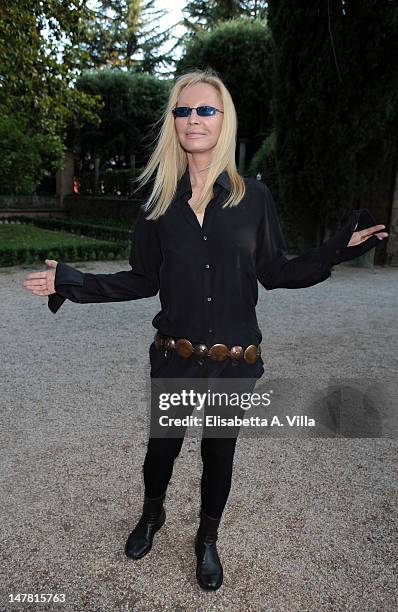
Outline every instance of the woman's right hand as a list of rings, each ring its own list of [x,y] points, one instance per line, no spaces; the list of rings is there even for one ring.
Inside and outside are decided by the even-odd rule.
[[[51,269],[41,272],[34,272],[28,273],[23,283],[23,287],[31,291],[33,295],[43,296],[47,296],[56,292],[54,287],[55,273],[58,262],[54,260],[45,259],[45,264]]]

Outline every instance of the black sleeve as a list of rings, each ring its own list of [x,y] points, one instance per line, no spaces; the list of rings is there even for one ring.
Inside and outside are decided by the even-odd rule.
[[[62,262],[58,262],[55,274],[55,293],[49,295],[48,306],[53,313],[57,311],[66,299],[79,303],[91,303],[134,300],[154,296],[159,292],[159,274],[161,259],[161,250],[157,232],[157,221],[147,220],[144,215],[144,210],[140,208],[133,233],[129,262],[132,269],[109,274],[102,274],[84,273]]]
[[[376,225],[376,221],[367,209],[352,210],[350,219],[338,232],[319,247],[314,248],[303,254],[291,259],[287,259],[287,244],[281,228],[274,201],[271,192],[263,182],[265,200],[264,213],[258,230],[256,255],[257,277],[260,283],[268,290],[279,288],[300,288],[312,286],[327,279],[331,274],[332,266],[357,257],[378,245],[382,241],[374,235],[359,245],[352,247],[347,246],[354,231]]]

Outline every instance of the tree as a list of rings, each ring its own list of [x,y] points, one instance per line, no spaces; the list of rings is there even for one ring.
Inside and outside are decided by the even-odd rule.
[[[160,67],[167,67],[173,63],[172,54],[174,47],[166,52],[161,52],[161,48],[170,38],[170,29],[162,30],[160,22],[167,12],[165,9],[156,9],[156,0],[97,0],[87,23],[88,31],[87,40],[80,46],[88,53],[89,59],[86,66],[98,68],[108,66],[119,68],[124,68],[130,71],[156,74]]]
[[[183,19],[183,23],[188,33],[188,39],[197,32],[201,30],[210,30],[221,22],[242,17],[247,17],[251,19],[265,19],[266,17],[268,3],[264,0],[190,0],[182,11],[186,14]]]
[[[222,22],[210,31],[202,31],[186,44],[184,52],[176,67],[176,76],[194,67],[203,68],[209,66],[218,72],[231,93],[238,115],[238,138],[249,138],[247,154],[249,158],[272,129],[272,125],[269,105],[271,98],[272,45],[269,31],[264,20],[250,20],[245,18]]]
[[[272,109],[276,131],[275,152],[279,176],[279,196],[289,226],[298,228],[299,233],[313,243],[316,236],[320,243],[326,230],[334,231],[347,211],[358,206],[385,167],[397,154],[398,112],[398,83],[396,70],[398,9],[397,3],[377,0],[364,0],[360,4],[354,0],[324,2],[320,0],[309,0],[303,4],[288,0],[270,2],[269,20],[274,46],[274,73]]]
[[[0,114],[12,124],[12,119],[16,118],[24,125],[31,135],[31,147],[37,145],[37,153],[41,156],[43,167],[50,161],[51,169],[60,168],[63,162],[62,145],[66,140],[67,129],[77,113],[81,116],[95,121],[97,105],[97,101],[83,92],[77,91],[73,86],[73,82],[82,60],[77,46],[84,33],[85,6],[76,0],[65,3],[60,1],[42,0],[15,0],[1,5],[0,21]],[[6,132],[2,130],[3,140],[0,144],[3,148],[18,142],[18,138],[6,138]],[[19,172],[23,173],[23,165],[17,165]],[[29,180],[25,183],[21,174],[21,184],[31,184]],[[16,177],[12,177],[8,184],[14,184]],[[43,150],[43,141],[47,143],[47,150]],[[35,134],[40,135],[39,139],[32,138]],[[15,175],[16,167],[10,169]]]
[[[76,87],[88,95],[99,95],[104,105],[100,113],[101,122],[98,126],[89,122],[84,123],[75,134],[75,144],[83,164],[92,162],[93,158],[98,157],[104,162],[124,162],[129,165],[131,153],[135,155],[140,165],[149,155],[151,132],[162,113],[165,107],[169,90],[169,83],[166,79],[161,80],[151,75],[120,71],[109,68],[85,73],[77,81]],[[152,134],[153,141],[156,134]]]

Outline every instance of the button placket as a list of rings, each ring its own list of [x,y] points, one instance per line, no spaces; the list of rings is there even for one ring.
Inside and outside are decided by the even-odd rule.
[[[202,269],[202,273],[204,274],[204,295],[205,319],[206,329],[207,333],[213,333],[213,322],[212,294],[211,279],[210,269],[211,265],[210,263],[209,249],[208,236],[205,231],[203,235],[204,251],[204,261],[205,263]]]

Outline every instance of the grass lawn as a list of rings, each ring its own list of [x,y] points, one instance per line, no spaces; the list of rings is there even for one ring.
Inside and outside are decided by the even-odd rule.
[[[0,244],[2,248],[9,249],[14,249],[20,247],[46,248],[50,249],[56,247],[92,244],[101,245],[109,244],[109,241],[96,239],[91,237],[82,236],[62,231],[56,231],[40,228],[33,225],[5,224],[0,224]]]
[[[131,221],[124,219],[118,219],[102,217],[96,217],[92,215],[73,214],[73,216],[68,220],[75,221],[79,221],[90,224],[95,225],[103,225],[107,227],[120,229],[131,230],[135,224],[135,220]]]

